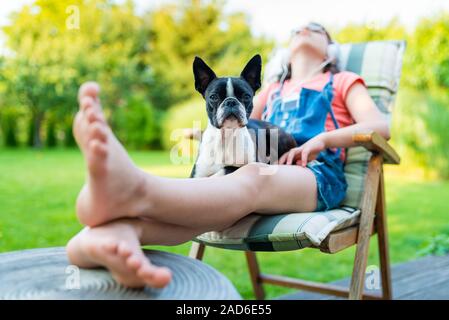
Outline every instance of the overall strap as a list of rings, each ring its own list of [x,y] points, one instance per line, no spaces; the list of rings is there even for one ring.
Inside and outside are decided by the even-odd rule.
[[[335,117],[332,106],[333,94],[333,81],[334,75],[331,73],[329,81],[328,81],[323,90],[323,93],[326,97],[329,103],[327,105],[329,110],[328,110],[331,115],[335,128],[338,129],[339,127],[338,123]]]
[[[339,126],[332,108],[333,92],[333,80],[334,76],[332,72],[331,72],[329,81],[328,82],[325,86],[323,90],[323,94],[326,96],[328,103],[326,104],[329,110],[328,110],[330,114],[336,130],[340,127]],[[341,153],[341,148],[337,148],[336,156],[339,157]]]

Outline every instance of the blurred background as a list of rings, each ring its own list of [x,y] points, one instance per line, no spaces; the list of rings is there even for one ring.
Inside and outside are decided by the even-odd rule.
[[[391,142],[401,155],[402,161],[400,167],[386,167],[386,185],[392,261],[401,262],[428,254],[444,254],[449,252],[449,129],[449,1],[379,1],[368,3],[352,0],[330,1],[232,1],[210,1],[190,0],[180,1],[22,0],[0,3],[0,252],[41,247],[62,246],[82,227],[75,218],[74,203],[85,177],[84,162],[71,133],[72,120],[77,109],[76,95],[80,84],[88,80],[97,80],[102,88],[102,101],[110,124],[137,164],[149,172],[170,177],[188,177],[192,164],[173,165],[170,161],[169,150],[177,141],[171,141],[170,134],[176,128],[191,127],[196,119],[206,125],[203,98],[194,90],[191,64],[195,55],[201,56],[219,75],[238,75],[249,58],[259,52],[265,62],[274,48],[287,44],[291,29],[312,20],[323,24],[340,43],[376,40],[405,39],[407,43],[399,92],[393,117]],[[271,272],[323,281],[330,281],[348,275],[352,266],[353,250],[349,249],[334,258],[307,251],[261,254],[262,268]],[[209,248],[204,260],[228,276],[246,298],[252,298],[250,282],[245,267],[243,254]],[[163,249],[187,255],[189,244]],[[273,297],[290,289],[269,287],[268,296]],[[376,265],[376,251],[371,249],[370,262]]]

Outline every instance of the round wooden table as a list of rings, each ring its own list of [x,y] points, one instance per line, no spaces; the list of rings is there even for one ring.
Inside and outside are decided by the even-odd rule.
[[[145,254],[155,265],[166,266],[172,270],[173,278],[170,284],[162,289],[158,289],[146,287],[142,289],[128,289],[115,282],[108,271],[102,268],[94,269],[81,269],[69,264],[64,247],[18,251],[0,254],[0,299],[155,299],[206,299],[211,300],[242,299],[229,280],[213,268],[197,260],[183,256],[159,251],[145,250]]]

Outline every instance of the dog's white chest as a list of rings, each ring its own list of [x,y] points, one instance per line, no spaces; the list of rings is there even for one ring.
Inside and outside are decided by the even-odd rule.
[[[209,124],[203,135],[199,150],[199,155],[195,167],[195,172],[194,177],[208,177],[214,175],[224,175],[224,166],[230,166],[239,167],[252,162],[256,161],[256,148],[247,127],[232,129],[219,129]]]

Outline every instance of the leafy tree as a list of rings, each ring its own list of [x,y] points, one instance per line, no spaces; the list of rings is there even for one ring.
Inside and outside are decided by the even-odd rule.
[[[352,23],[348,24],[335,32],[335,39],[339,42],[343,43],[350,42],[361,42],[381,40],[396,40],[403,39],[407,38],[407,33],[404,27],[400,22],[398,18],[392,18],[388,23],[384,25],[368,24],[356,24]]]
[[[210,1],[191,0],[163,6],[149,13],[148,18],[151,23],[152,35],[149,42],[149,59],[154,77],[153,89],[151,93],[155,106],[161,109],[166,109],[172,105],[189,99],[196,96],[193,84],[192,63],[195,55],[199,55],[211,65],[218,74],[231,75],[238,75],[246,62],[256,53],[261,53],[264,58],[273,47],[273,42],[263,38],[257,38],[252,35],[246,16],[242,14],[224,15],[223,1]]]
[[[171,105],[198,95],[194,90],[191,65],[195,55],[203,56],[219,74],[237,75],[250,57],[256,53],[266,56],[272,47],[272,42],[252,35],[245,16],[241,14],[223,15],[223,2],[193,0],[164,6],[142,16],[136,15],[131,0],[120,4],[106,0],[74,0],[69,3],[55,0],[37,0],[31,5],[22,7],[20,11],[12,15],[10,25],[4,28],[9,52],[0,68],[6,93],[13,101],[26,107],[29,112],[29,144],[38,147],[42,145],[41,131],[43,126],[49,131],[46,136],[53,139],[57,130],[63,130],[66,145],[72,145],[71,127],[74,113],[77,109],[77,91],[81,83],[88,80],[96,80],[102,85],[102,100],[108,117],[116,112],[123,114],[123,109],[131,108],[140,112],[145,108],[159,119]],[[111,123],[125,140],[130,138],[120,126],[138,122],[120,121],[113,115]],[[149,140],[141,146],[155,146],[159,144],[145,135]],[[160,129],[150,129],[156,139],[160,136]],[[135,103],[143,103],[144,107],[138,107]],[[76,12],[81,20],[76,23]],[[47,118],[50,113],[55,120]]]
[[[434,16],[421,19],[412,35],[408,38],[407,58],[405,61],[407,71],[407,76],[405,79],[410,86],[419,89],[434,88],[449,89],[449,13],[442,12]]]
[[[401,84],[395,113],[393,117],[392,136],[395,143],[408,154],[404,161],[426,167],[430,171],[436,171],[441,178],[449,178],[449,134],[446,128],[449,120],[449,62],[449,13],[442,12],[436,15],[421,19],[415,29],[407,33],[397,19],[393,19],[386,25],[375,28],[371,26],[357,25],[349,25],[340,30],[337,35],[337,39],[342,42],[352,42],[378,40],[404,39],[408,42],[404,57]]]
[[[47,112],[52,109],[61,119],[74,114],[77,107],[76,95],[79,85],[86,80],[95,79],[101,83],[106,107],[115,107],[127,96],[140,89],[146,92],[149,75],[141,56],[146,50],[148,32],[142,19],[136,16],[131,1],[119,6],[106,0],[89,1],[78,0],[71,3],[72,8],[79,12],[79,28],[72,28],[69,19],[67,3],[54,0],[37,0],[30,6],[25,6],[12,17],[10,25],[4,28],[7,39],[7,44],[12,53],[6,60],[2,72],[6,80],[8,94],[14,95],[21,103],[30,109],[33,146],[41,146],[41,127]],[[60,121],[66,123],[72,121]]]

